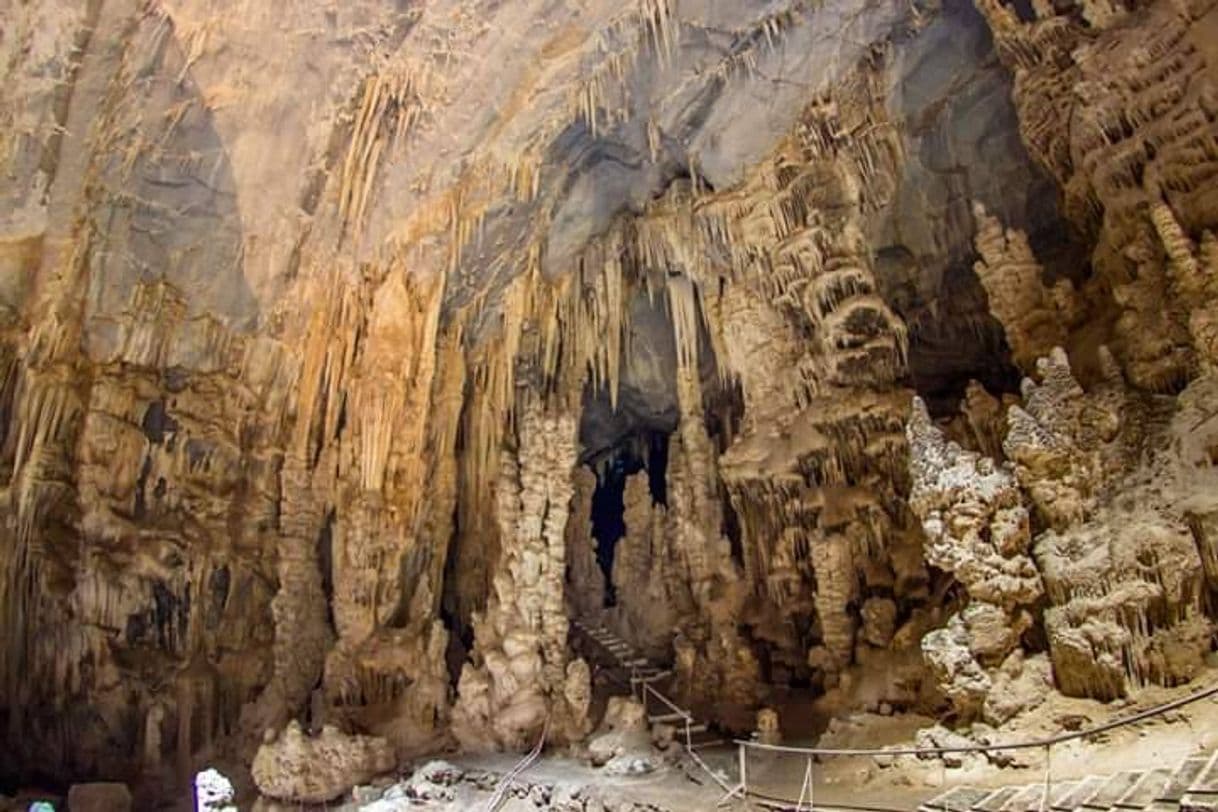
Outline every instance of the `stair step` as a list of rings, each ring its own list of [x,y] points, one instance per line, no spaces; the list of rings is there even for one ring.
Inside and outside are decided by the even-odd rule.
[[[1142,778],[1144,774],[1142,771],[1125,771],[1113,775],[1090,796],[1084,800],[1081,806],[1087,809],[1102,810],[1106,812]]]
[[[1041,797],[1043,793],[1043,784],[1034,784],[1024,788],[1004,804],[1002,812],[1034,812],[1039,809]]]
[[[919,807],[920,812],[958,812],[972,808],[974,804],[982,801],[994,793],[990,789],[963,786],[957,787],[926,802]]]
[[[1189,787],[1189,794],[1201,793],[1218,795],[1218,750],[1210,758],[1207,764]]]
[[[1218,794],[1209,793],[1199,794],[1195,794],[1190,791],[1181,801],[1178,808],[1182,812],[1218,812]]]
[[[1105,776],[1090,776],[1077,783],[1073,790],[1055,800],[1051,801],[1051,808],[1060,812],[1071,812],[1081,805],[1082,801],[1099,789],[1109,779]]]
[[[1113,805],[1119,809],[1142,810],[1153,802],[1160,794],[1168,783],[1173,773],[1171,768],[1159,768],[1149,771],[1126,793]]]
[[[625,661],[624,664],[629,667],[637,667],[646,666],[649,661],[645,658],[634,658]]]
[[[696,740],[691,743],[691,749],[695,750],[706,749],[723,745],[729,744],[728,740],[718,737],[702,740]]]
[[[976,802],[972,808],[981,812],[1001,812],[1007,802],[1020,792],[1023,788],[1019,786],[1009,786],[1000,788],[991,792],[981,800]]]
[[[1210,761],[1206,756],[1189,758],[1185,760],[1178,766],[1168,783],[1160,793],[1156,800],[1177,803],[1183,798],[1192,784]]]
[[[1147,770],[1125,771],[1111,775],[1089,776],[1081,780],[1052,784],[1046,804],[1043,783],[992,788],[965,786],[952,787],[917,807],[919,812],[1041,812],[1042,807],[1057,812],[1218,812],[1218,753],[1208,755],[1185,758],[1174,767],[1159,767]],[[696,729],[704,730],[706,725],[698,725]]]
[[[1047,808],[1053,809],[1063,799],[1069,794],[1075,791],[1080,785],[1081,781],[1069,781],[1060,783],[1054,782],[1051,788]]]
[[[675,713],[671,713],[649,716],[648,719],[651,724],[657,724],[662,723],[667,724],[684,721],[685,717],[681,714],[673,712]]]

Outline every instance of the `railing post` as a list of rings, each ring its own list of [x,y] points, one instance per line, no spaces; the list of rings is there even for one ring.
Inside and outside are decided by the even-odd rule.
[[[748,794],[748,789],[746,771],[746,748],[744,744],[738,745],[739,751],[739,762],[740,782],[742,793],[742,797],[747,800]]]
[[[809,790],[809,812],[815,812],[815,781],[814,756],[810,756],[808,760]]]
[[[1049,797],[1051,789],[1051,753],[1052,743],[1046,743],[1045,748],[1045,765],[1044,784],[1041,801],[1039,807],[1039,812],[1044,812],[1049,806]]]

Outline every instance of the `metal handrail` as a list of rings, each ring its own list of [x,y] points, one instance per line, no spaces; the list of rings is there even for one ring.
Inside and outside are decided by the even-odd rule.
[[[707,773],[725,792],[730,792],[732,787],[715,772],[697,753],[692,747],[686,747],[687,753],[703,771]]]
[[[1186,696],[1089,729],[1060,734],[1049,738],[990,745],[966,745],[951,747],[930,747],[885,749],[867,748],[858,749],[840,748],[804,748],[791,746],[767,744],[750,740],[733,740],[738,745],[753,749],[809,755],[844,756],[857,755],[926,755],[950,753],[962,753],[1041,748],[1095,735],[1120,727],[1135,723],[1218,694],[1218,684]]]
[[[790,804],[790,801],[749,790],[746,769],[746,752],[750,749],[801,755],[808,758],[810,780],[814,783],[811,762],[816,756],[905,755],[940,755],[948,753],[971,753],[1043,748],[1046,756],[1044,784],[1040,806],[1041,812],[1045,810],[1052,784],[1051,773],[1052,746],[1070,741],[1094,736],[1164,714],[1181,707],[1218,695],[1218,683],[1180,698],[1083,730],[1064,733],[1046,738],[1007,743],[967,745],[947,747],[881,748],[809,748],[770,744],[749,740],[733,740],[738,747],[740,783],[727,791],[720,805],[735,796],[756,798],[764,803]],[[811,809],[816,810],[815,801],[810,798]],[[847,808],[840,805],[831,805],[827,808]],[[799,803],[802,809],[802,792]]]
[[[645,697],[649,693],[657,698],[663,704],[682,717],[683,720],[688,721],[693,720],[690,713],[677,705],[649,684],[644,682],[642,684]]]

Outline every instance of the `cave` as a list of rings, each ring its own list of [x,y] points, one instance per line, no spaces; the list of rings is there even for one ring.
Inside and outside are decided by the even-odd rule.
[[[645,471],[652,503],[666,505],[666,472],[668,435],[650,430],[641,437],[633,436],[622,445],[607,452],[594,466],[597,476],[597,483],[591,499],[591,534],[596,543],[596,560],[605,580],[605,609],[617,604],[612,578],[615,545],[626,535],[624,494],[627,478]]]
[[[125,0],[25,0],[5,7],[0,47],[0,810],[469,809],[659,812],[751,807],[992,812],[1212,809],[1218,733],[1211,695],[1218,676],[1218,7],[1213,0],[832,0],[565,2]]]

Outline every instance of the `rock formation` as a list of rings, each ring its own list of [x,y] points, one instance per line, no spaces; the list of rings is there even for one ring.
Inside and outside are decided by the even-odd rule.
[[[500,525],[501,551],[485,616],[474,616],[475,660],[463,667],[454,714],[454,733],[467,749],[493,745],[524,750],[538,735],[550,735],[559,740],[576,740],[587,734],[590,697],[589,669],[582,660],[570,659],[566,643],[568,622],[562,597],[568,511],[574,491],[572,480],[576,454],[575,422],[567,415],[546,416],[535,406],[527,409],[521,417],[517,455],[505,450],[499,469],[496,512]]]
[[[1177,418],[1166,424],[1154,411],[1165,406],[1127,392],[1110,356],[1103,354],[1109,377],[1092,392],[1084,392],[1072,375],[1064,353],[1058,350],[1041,362],[1042,384],[1024,383],[1028,411],[1012,408],[1006,447],[1046,528],[1035,540],[1035,555],[1052,605],[1043,617],[1057,684],[1064,693],[1109,698],[1125,695],[1131,687],[1153,682],[1172,686],[1198,673],[1214,627],[1202,608],[1204,572],[1198,540],[1189,529],[1181,505],[1197,500],[1209,472],[1179,458],[1173,448],[1198,429],[1196,422],[1186,428]]]
[[[294,720],[279,735],[264,742],[255,755],[251,769],[253,779],[262,793],[272,798],[298,803],[320,804],[333,800],[357,784],[366,782],[376,775],[392,769],[396,762],[392,748],[385,740],[372,737],[344,735],[334,727],[326,726],[316,738],[307,737]]]
[[[572,621],[607,627],[672,674],[671,693],[734,732],[775,738],[783,701],[814,701],[827,716],[858,709],[934,713],[942,724],[1011,725],[1052,690],[1104,700],[1192,680],[1212,648],[1218,592],[1218,186],[1218,81],[1213,0],[889,3],[872,0],[719,4],[290,2],[270,6],[221,0],[10,1],[0,39],[0,745],[0,784],[123,782],[139,805],[173,801],[210,765],[248,765],[265,795],[300,802],[328,801],[376,773],[443,748],[519,750],[587,741],[609,689],[569,629]]]
[[[980,259],[973,267],[987,294],[991,312],[1004,327],[1014,362],[1024,369],[1032,369],[1036,360],[1064,342],[1075,307],[1073,289],[1069,279],[1063,279],[1051,290],[1046,288],[1042,280],[1043,270],[1033,254],[1026,234],[1019,230],[1003,229],[996,219],[988,214],[982,204],[974,202],[974,216],[979,224],[975,242]]]
[[[909,499],[911,509],[921,518],[925,537],[926,562],[954,575],[969,595],[970,604],[949,619],[947,626],[922,638],[923,653],[941,689],[959,714],[967,718],[979,714],[994,685],[987,671],[1001,665],[1020,644],[1020,635],[1033,624],[1029,610],[1044,593],[1041,577],[1029,553],[1031,535],[1029,518],[1014,475],[991,459],[963,449],[945,439],[931,421],[922,401],[915,400],[908,429],[913,484]]]

